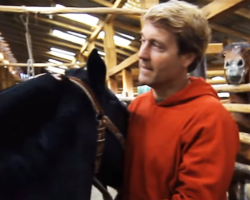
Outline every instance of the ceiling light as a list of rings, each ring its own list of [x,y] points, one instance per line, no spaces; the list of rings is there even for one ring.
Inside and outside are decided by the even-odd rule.
[[[51,63],[59,64],[63,64],[64,63],[53,59],[49,59],[47,60]],[[59,66],[56,66],[63,69],[68,69],[68,67],[63,65]]]
[[[61,16],[78,22],[86,24],[92,26],[97,26],[97,25],[99,21],[100,20],[96,17],[92,16],[88,14],[81,14],[75,13],[77,14],[62,14],[58,15]],[[61,7],[61,8],[65,7],[65,6],[58,4],[57,3],[55,7]]]
[[[86,38],[88,36],[81,34],[70,31],[67,31],[68,33],[79,37],[82,38]]]
[[[59,30],[54,30],[53,29],[52,34],[62,39],[67,40],[71,42],[76,43],[81,45],[85,43],[86,39],[82,38],[66,33]]]
[[[55,56],[63,58],[69,60],[73,60],[74,58],[74,56],[69,55],[54,51],[50,51],[49,53]]]
[[[98,51],[98,54],[101,55],[105,56],[107,54],[104,52]]]
[[[117,34],[122,36],[128,39],[133,40],[136,38],[134,37],[123,33],[117,32]]]
[[[117,45],[124,46],[129,46],[131,43],[131,41],[127,39],[125,39],[121,37],[114,35],[114,40]]]
[[[131,40],[126,39],[116,35],[114,35],[113,38],[116,45],[121,46],[126,46],[130,45],[131,41]],[[104,31],[101,31],[98,36],[99,40],[100,38],[103,39],[104,39],[105,33]],[[127,35],[125,36],[127,37],[131,37],[129,38],[134,39],[134,37]],[[121,33],[118,34],[122,35]]]
[[[62,64],[64,63],[53,59],[48,59],[49,62],[57,64]]]
[[[59,52],[65,54],[73,56],[77,55],[75,53],[63,50],[57,48],[51,47],[50,50],[53,51]]]
[[[65,74],[65,70],[64,69],[56,68],[58,67],[49,66],[45,69],[51,72],[62,74]]]
[[[11,63],[7,60],[3,60],[3,63],[7,64]]]

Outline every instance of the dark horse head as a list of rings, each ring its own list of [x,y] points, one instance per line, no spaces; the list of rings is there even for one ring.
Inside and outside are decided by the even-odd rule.
[[[248,83],[250,82],[249,70],[250,64],[250,44],[248,43],[243,42],[239,43],[236,43],[226,44],[222,52],[222,53],[224,60],[224,71],[226,79],[229,85],[230,84],[237,85],[241,84]]]
[[[96,50],[93,50],[88,59],[87,67],[81,68],[77,68],[71,69],[66,72],[66,76],[72,76],[80,79],[89,85],[99,102],[105,113],[123,134],[126,138],[127,127],[127,123],[128,113],[126,106],[118,100],[118,99],[106,86],[106,67],[103,61],[100,57]],[[119,143],[112,133],[108,130],[107,130],[104,154],[102,158],[101,166],[100,171],[97,176],[100,181],[106,186],[110,186],[117,189],[121,187],[121,181],[123,165],[123,152]]]
[[[127,109],[124,105],[105,85],[106,73],[106,67],[96,50],[93,50],[88,59],[86,68],[71,69],[66,72],[65,76],[61,76],[59,81],[49,73],[29,80],[2,91],[0,95],[0,178],[0,199],[25,200],[90,200],[91,188],[93,181],[95,163],[97,148],[97,130],[98,122],[95,111],[86,93],[77,85],[68,78],[70,76],[80,79],[88,85],[91,89],[106,115],[126,138],[128,113]],[[123,159],[124,153],[118,141],[110,131],[106,129],[106,140],[99,173],[95,175],[103,185],[120,189],[122,181]]]

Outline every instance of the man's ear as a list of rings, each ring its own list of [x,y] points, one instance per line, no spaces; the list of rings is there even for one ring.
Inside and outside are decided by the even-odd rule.
[[[100,91],[104,90],[106,81],[106,66],[104,62],[98,53],[99,52],[95,49],[93,49],[88,58],[87,65],[87,70],[88,76],[92,86],[93,87],[97,90]]]
[[[181,56],[183,66],[186,68],[188,68],[188,66],[189,66],[195,61],[196,57],[197,57],[195,53],[191,52],[190,53],[186,53]]]

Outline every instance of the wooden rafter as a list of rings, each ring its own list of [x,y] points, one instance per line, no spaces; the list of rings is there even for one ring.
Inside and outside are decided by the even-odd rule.
[[[208,20],[220,14],[225,11],[226,11],[239,4],[245,1],[246,0],[227,0],[225,3],[225,0],[216,0],[201,8],[202,12],[204,12],[205,15]],[[130,66],[131,64],[131,59],[133,62],[137,62],[134,60],[137,54],[133,54],[133,55],[117,66],[115,66],[109,70],[108,74],[112,75],[119,72],[119,69],[124,69]],[[221,52],[222,48],[222,44],[210,44],[208,47],[206,52],[209,53],[217,53]],[[117,70],[115,69],[116,67],[117,69]]]
[[[112,19],[112,15],[111,14],[107,14],[109,15],[105,18],[105,20],[101,22],[95,30],[88,39],[83,45],[80,51],[80,53],[83,53],[87,48],[89,44],[90,43],[95,40],[100,32],[103,28],[105,24],[106,23],[107,23]],[[116,0],[115,3],[114,3],[112,8],[118,8],[122,6],[124,2],[124,0]]]
[[[18,6],[0,6],[0,12],[22,13],[26,13],[43,14],[50,14],[77,13],[87,13],[89,14],[94,13],[105,14],[109,13],[109,18],[112,17],[112,14],[119,15],[141,15],[146,12],[144,11],[146,10],[139,10],[123,9],[119,9],[119,8],[121,4],[120,3],[115,3],[113,7],[111,8],[100,7],[90,8],[84,8],[66,7],[62,8],[50,7],[46,7]],[[119,0],[115,1],[117,2],[119,1],[122,3],[123,0]]]
[[[246,0],[214,0],[214,1],[203,7],[202,10],[205,15],[207,19],[210,19],[223,13],[243,2],[246,2]]]

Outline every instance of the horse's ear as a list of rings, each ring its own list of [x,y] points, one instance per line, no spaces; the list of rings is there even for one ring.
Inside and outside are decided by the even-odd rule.
[[[232,40],[227,38],[226,36],[225,39],[224,39],[222,44],[223,46],[223,48],[232,43]]]
[[[93,49],[90,54],[88,58],[87,65],[87,70],[89,79],[91,82],[93,87],[99,91],[104,89],[105,88],[106,72],[106,66],[104,62],[98,53],[99,52],[95,49]]]

